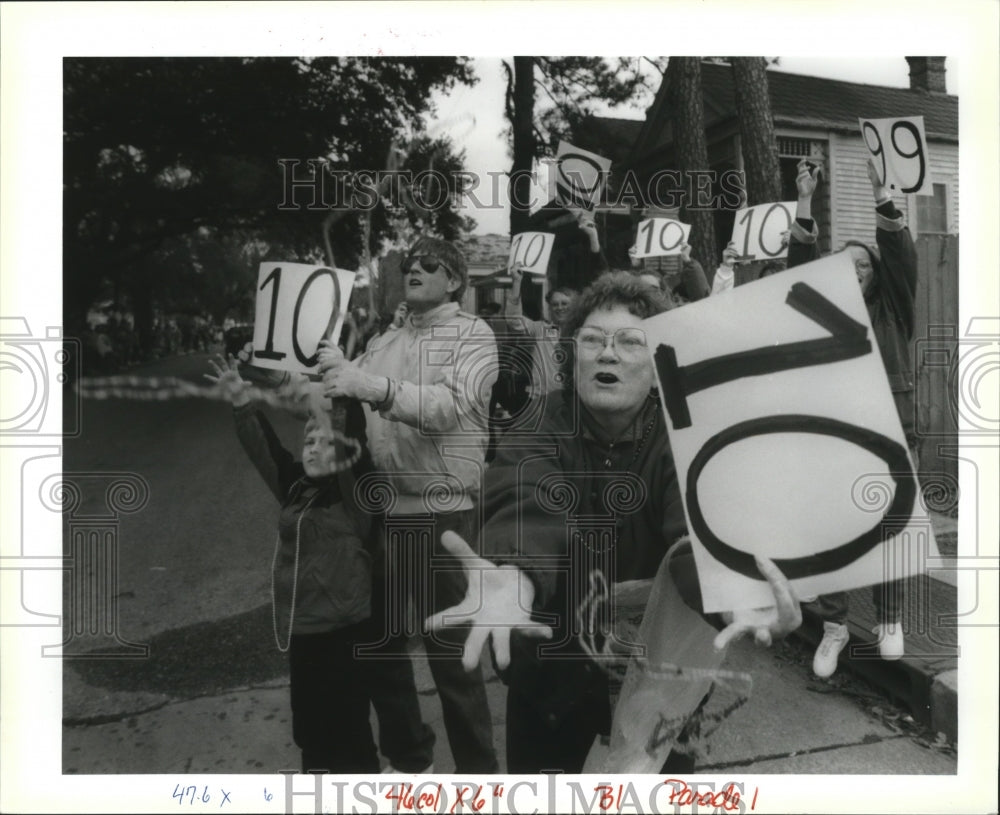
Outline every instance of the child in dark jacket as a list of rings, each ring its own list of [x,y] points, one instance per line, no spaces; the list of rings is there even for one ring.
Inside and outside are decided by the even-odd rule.
[[[897,410],[915,467],[917,463],[917,440],[915,431],[914,378],[910,345],[914,332],[917,277],[917,256],[911,235],[880,178],[873,162],[869,158],[868,171],[876,207],[876,246],[870,246],[857,242],[848,242],[845,247],[852,258]],[[815,608],[824,621],[824,637],[814,657],[813,671],[819,676],[828,677],[836,670],[838,656],[849,640],[847,625],[848,597],[844,591],[822,596],[815,602]],[[811,198],[816,186],[816,178],[804,160],[799,166],[796,222],[792,225],[788,256],[788,268],[817,259],[818,229],[811,216]],[[873,601],[878,619],[875,630],[882,659],[900,659],[904,652],[904,640],[901,622],[902,580],[873,586]]]
[[[302,772],[379,773],[379,761],[369,721],[369,684],[354,654],[354,645],[378,641],[371,619],[372,557],[364,542],[368,537],[359,513],[353,503],[352,474],[341,465],[350,455],[342,438],[333,432],[329,415],[313,414],[305,425],[302,461],[297,461],[282,445],[265,416],[251,404],[246,383],[239,375],[235,358],[210,363],[217,375],[205,375],[220,386],[232,401],[238,438],[258,472],[282,506],[272,570],[273,627],[278,648],[289,655],[293,739],[302,752]]]

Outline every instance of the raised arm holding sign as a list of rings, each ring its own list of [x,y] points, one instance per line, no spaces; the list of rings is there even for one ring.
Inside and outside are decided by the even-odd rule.
[[[880,168],[870,157],[867,161],[867,172],[875,205],[876,245],[848,242],[843,253],[850,261],[870,319],[874,335],[913,463],[918,461],[915,425],[914,379],[910,345],[914,331],[917,272],[916,250],[901,213],[896,209]],[[876,628],[881,656],[886,659],[899,659],[905,650],[901,624],[903,588],[902,573],[894,561],[886,561],[882,580],[873,585],[872,598],[878,621]],[[847,593],[840,591],[818,598],[815,610],[824,621],[824,636],[815,654],[813,669],[818,676],[827,677],[835,671],[839,654],[848,642],[849,634],[846,624],[848,605]],[[811,197],[815,189],[800,172],[797,218],[791,233],[788,265],[795,266],[817,258],[818,227],[811,217]]]

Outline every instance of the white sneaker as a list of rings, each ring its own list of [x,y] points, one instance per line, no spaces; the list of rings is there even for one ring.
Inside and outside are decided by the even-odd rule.
[[[872,629],[878,640],[879,652],[882,659],[891,661],[900,659],[905,654],[904,636],[901,623],[895,622],[893,623],[880,623]]]
[[[837,667],[839,654],[849,642],[849,633],[846,625],[824,621],[824,636],[815,653],[813,664],[813,673],[820,678],[826,678],[833,675]]]
[[[381,772],[381,774],[397,774],[401,775],[422,774],[432,774],[434,771],[434,764],[432,763],[425,768],[415,773],[409,773],[395,768],[390,764],[385,767]]]

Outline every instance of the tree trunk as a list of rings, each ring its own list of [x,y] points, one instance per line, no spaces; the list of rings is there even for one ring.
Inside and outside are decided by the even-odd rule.
[[[709,169],[704,123],[704,116],[699,57],[670,57],[666,77],[668,88],[673,137],[676,153],[677,169],[684,178],[690,178],[690,172]],[[682,218],[692,225],[689,241],[692,248],[692,257],[700,263],[710,276],[717,264],[714,219],[711,208],[691,208],[691,204],[698,206],[697,200],[686,200]]]
[[[536,152],[536,142],[534,130],[534,57],[513,57],[513,86],[510,90],[510,106],[509,111],[512,127],[513,159],[509,189],[511,203],[510,222],[511,235],[527,230],[530,211],[531,171]]]
[[[746,179],[747,206],[780,201],[781,196],[781,185],[776,140],[768,90],[766,60],[762,57],[733,57],[731,61],[734,83],[736,108],[740,131]]]

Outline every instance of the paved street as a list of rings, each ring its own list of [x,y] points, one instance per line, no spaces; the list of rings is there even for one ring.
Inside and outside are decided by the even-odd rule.
[[[149,484],[149,505],[135,514],[122,516],[119,528],[118,637],[150,648],[147,659],[69,660],[64,663],[63,771],[68,774],[133,773],[270,773],[298,767],[298,751],[292,743],[285,656],[277,651],[272,632],[269,581],[277,508],[236,442],[228,405],[194,398],[157,402],[88,400],[84,405],[82,438],[66,444],[65,469],[70,472],[130,471]],[[697,767],[704,772],[945,775],[957,772],[956,754],[947,741],[914,721],[878,689],[843,670],[826,682],[811,676],[811,646],[794,638],[767,650],[742,642],[731,649],[726,668],[753,675],[752,695],[710,738]],[[438,699],[420,648],[414,649],[424,715],[437,732],[436,771],[451,772],[454,766],[443,730]],[[136,374],[197,378],[206,368],[203,354],[148,365]],[[498,748],[503,749],[504,687],[491,671],[488,686]],[[278,419],[277,430],[294,450],[298,443],[295,422]]]

